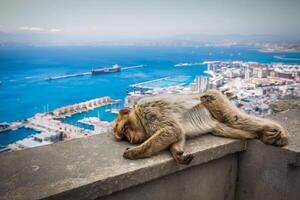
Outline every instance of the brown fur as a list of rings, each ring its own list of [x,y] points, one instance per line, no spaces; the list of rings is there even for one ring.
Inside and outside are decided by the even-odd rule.
[[[184,150],[185,139],[191,137],[197,136],[208,133],[231,138],[248,139],[260,138],[264,143],[280,146],[287,144],[287,138],[284,129],[278,124],[272,121],[248,115],[240,111],[225,98],[218,90],[210,90],[203,94],[191,96],[185,95],[164,95],[142,99],[135,105],[133,109],[122,109],[115,121],[113,132],[117,140],[125,139],[132,143],[143,143],[135,147],[126,149],[123,156],[129,159],[135,159],[148,157],[161,151],[168,147],[173,157],[178,163],[187,164],[193,159],[193,155],[189,154],[185,155]]]

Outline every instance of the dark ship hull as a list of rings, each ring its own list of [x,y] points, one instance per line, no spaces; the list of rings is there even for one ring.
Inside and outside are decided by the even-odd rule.
[[[120,72],[121,70],[120,66],[112,66],[114,67],[109,67],[105,68],[97,69],[91,71],[92,75],[96,75],[110,73]]]

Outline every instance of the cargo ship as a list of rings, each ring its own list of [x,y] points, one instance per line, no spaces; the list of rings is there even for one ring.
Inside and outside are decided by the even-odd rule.
[[[111,67],[107,67],[99,69],[94,69],[91,71],[92,75],[96,75],[108,73],[120,72],[121,71],[121,67],[118,65],[114,65]]]

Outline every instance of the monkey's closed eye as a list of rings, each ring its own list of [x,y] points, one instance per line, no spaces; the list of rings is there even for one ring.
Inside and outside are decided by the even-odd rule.
[[[127,135],[129,127],[128,125],[124,125],[123,130],[122,128],[122,133],[123,135]]]
[[[126,139],[128,141],[132,140],[131,139],[129,132],[130,128],[130,126],[126,125],[128,126],[124,126],[124,129],[122,135],[123,133],[123,139]]]
[[[122,129],[122,133],[124,134],[126,132],[127,128],[127,126],[125,124]]]

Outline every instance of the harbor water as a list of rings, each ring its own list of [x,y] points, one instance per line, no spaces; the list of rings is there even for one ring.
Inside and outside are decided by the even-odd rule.
[[[175,64],[182,63],[187,63],[219,60],[226,61],[238,60],[243,61],[254,61],[264,63],[280,62],[289,63],[300,63],[300,53],[263,53],[251,48],[207,47],[203,48],[185,47],[85,47],[8,47],[2,46],[0,49],[0,97],[1,101],[0,110],[0,122],[10,122],[27,118],[33,116],[35,113],[49,111],[62,106],[73,104],[99,97],[105,96],[109,96],[114,99],[119,99],[123,100],[127,93],[130,89],[129,85],[170,76],[179,76],[177,75],[189,76],[193,78],[197,75],[204,75],[205,65],[182,67],[174,67]],[[46,81],[47,78],[64,75],[90,72],[92,69],[115,65],[113,64],[118,64],[125,67],[144,65],[143,67],[133,68],[115,73],[96,75],[87,74],[83,76],[65,78],[54,80]],[[101,120],[110,121],[114,119],[114,115],[105,111],[108,107],[103,107],[84,113],[78,114],[63,120],[66,122],[78,125],[78,120],[87,117],[95,117],[99,116]],[[35,131],[21,129],[19,130],[0,133],[0,145],[4,145],[26,137]],[[283,57],[286,58],[297,58],[295,59],[278,59]],[[79,125],[84,128],[91,128],[83,125]]]

